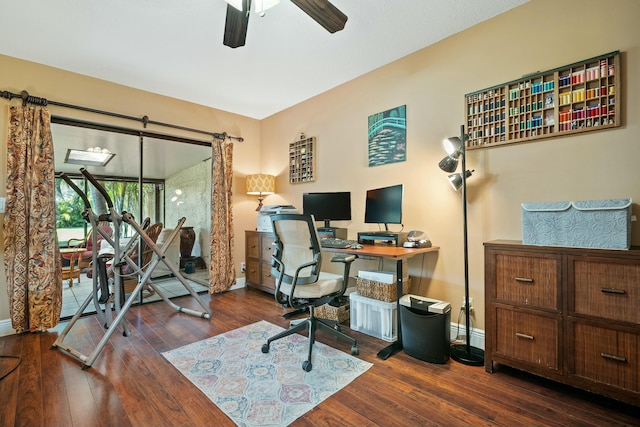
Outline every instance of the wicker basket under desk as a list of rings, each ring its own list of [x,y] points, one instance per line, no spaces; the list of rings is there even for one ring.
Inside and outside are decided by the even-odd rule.
[[[324,319],[335,321],[339,323],[342,323],[350,319],[350,307],[349,302],[339,307],[335,307],[328,304],[323,305],[315,308],[315,316],[319,318]]]
[[[387,284],[367,279],[363,279],[358,277],[356,281],[356,292],[361,296],[387,302],[392,302],[397,300],[397,281],[392,284]],[[403,295],[408,293],[410,288],[411,278],[403,281]]]

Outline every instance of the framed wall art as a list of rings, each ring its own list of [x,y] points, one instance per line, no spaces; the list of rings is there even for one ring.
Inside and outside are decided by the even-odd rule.
[[[406,104],[398,107],[368,116],[368,163],[369,167],[406,161]]]

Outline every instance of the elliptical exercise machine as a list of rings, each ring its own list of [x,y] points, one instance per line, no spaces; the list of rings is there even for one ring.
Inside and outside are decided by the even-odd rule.
[[[109,214],[98,215],[94,212],[85,193],[73,183],[69,177],[64,174],[59,174],[82,199],[85,207],[82,216],[92,227],[91,239],[93,239],[92,258],[94,268],[92,292],[85,300],[53,344],[51,348],[57,348],[84,364],[82,369],[90,368],[115,330],[121,330],[124,336],[130,337],[131,333],[124,316],[146,284],[154,291],[170,306],[179,312],[206,319],[211,319],[211,310],[204,303],[175,266],[167,260],[165,254],[172,242],[177,236],[186,219],[182,217],[162,247],[158,247],[145,232],[146,226],[137,223],[132,215],[126,212],[120,213],[116,212],[111,199],[104,187],[85,169],[81,167],[80,172],[103,196],[108,206]],[[106,332],[90,355],[86,355],[62,342],[92,301]],[[168,297],[150,278],[155,268],[160,262],[164,263],[174,276],[196,300],[204,311],[199,311],[176,305]],[[107,258],[112,260],[112,268],[117,269],[127,263],[139,276],[138,284],[126,300],[121,275],[116,271],[113,275],[113,284],[109,283],[107,268]],[[153,250],[153,257],[144,272],[141,266],[137,265],[128,254],[135,244],[142,241]],[[122,248],[120,245],[120,230],[123,222],[132,227],[136,233]],[[113,253],[107,257],[100,255],[96,232],[101,234],[102,238],[113,247]],[[99,226],[100,221],[113,223],[113,238]]]

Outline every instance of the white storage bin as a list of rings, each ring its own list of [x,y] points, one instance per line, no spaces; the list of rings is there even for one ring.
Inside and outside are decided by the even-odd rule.
[[[611,249],[617,249],[626,250],[630,248],[632,210],[631,212],[632,199],[615,199],[567,202],[523,203],[522,208],[523,243],[532,245]]]
[[[397,302],[386,302],[361,296],[354,292],[350,294],[350,328],[355,331],[361,332],[386,341],[391,342],[396,341],[397,337]]]

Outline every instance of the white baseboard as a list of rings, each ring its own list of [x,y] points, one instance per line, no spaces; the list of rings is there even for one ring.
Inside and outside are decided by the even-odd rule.
[[[10,319],[3,319],[1,320],[0,321],[0,337],[3,336],[12,335],[16,333],[16,331],[12,328]]]
[[[239,278],[236,278],[236,283],[228,290],[233,290],[240,289],[245,287],[245,283],[246,279],[243,277]]]
[[[473,347],[479,348],[483,350],[485,349],[485,332],[486,331],[471,327],[471,335],[470,345]],[[452,322],[450,326],[450,336],[451,340],[455,340],[458,335],[460,336],[460,340],[465,341],[465,336],[466,328],[464,324],[458,324]]]

